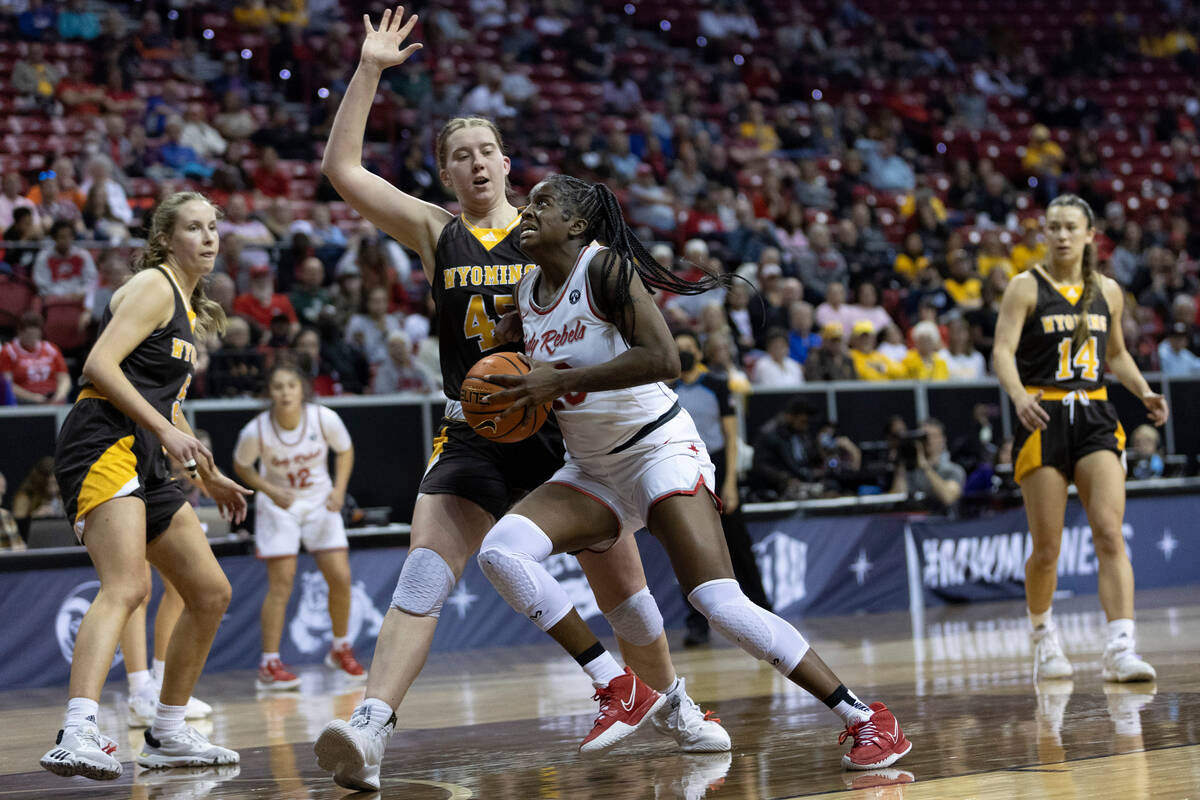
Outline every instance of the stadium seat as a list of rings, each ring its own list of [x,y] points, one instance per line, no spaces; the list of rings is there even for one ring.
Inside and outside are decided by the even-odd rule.
[[[85,311],[83,304],[79,302],[47,304],[45,310],[45,323],[44,334],[46,339],[59,347],[64,353],[76,350],[87,344],[89,339],[87,327],[80,329],[79,322],[81,316]]]

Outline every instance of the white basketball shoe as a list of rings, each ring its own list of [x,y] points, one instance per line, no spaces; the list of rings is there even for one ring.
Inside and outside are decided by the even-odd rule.
[[[327,724],[314,744],[314,749],[320,768],[332,773],[334,782],[341,787],[362,791],[380,791],[380,769],[383,753],[396,724],[395,713],[381,726],[378,719],[373,719],[369,708],[356,708],[349,722],[337,719]]]
[[[100,734],[95,722],[86,722],[76,726],[65,727],[59,731],[55,745],[40,760],[40,766],[57,775],[67,777],[79,775],[96,780],[110,780],[118,778],[122,773],[122,765],[115,757],[116,743]]]
[[[1136,654],[1133,639],[1127,636],[1123,636],[1109,642],[1104,653],[1102,678],[1106,681],[1120,683],[1156,680],[1156,670]]]
[[[185,726],[178,731],[160,738],[153,736],[149,728],[144,735],[144,744],[136,760],[140,766],[151,769],[174,767],[200,767],[238,764],[241,758],[237,752],[211,743],[201,733],[191,726]]]
[[[666,694],[666,700],[650,719],[657,732],[675,739],[682,751],[689,753],[722,752],[731,750],[731,741],[728,734],[711,711],[705,712],[686,694],[685,679],[679,676],[675,691]]]
[[[1034,681],[1063,679],[1071,677],[1073,673],[1073,668],[1063,651],[1056,628],[1041,626],[1032,632],[1032,640],[1034,647],[1034,656],[1033,677]]]

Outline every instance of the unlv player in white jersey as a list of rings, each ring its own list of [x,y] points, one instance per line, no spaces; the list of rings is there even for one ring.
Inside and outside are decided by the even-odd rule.
[[[365,679],[366,673],[354,655],[348,633],[351,592],[351,578],[346,537],[341,511],[353,463],[353,448],[349,434],[339,416],[331,409],[306,401],[308,390],[303,374],[295,364],[283,360],[275,364],[266,376],[271,406],[251,420],[240,432],[234,455],[236,473],[256,492],[255,540],[258,557],[266,561],[269,585],[261,613],[263,651],[256,686],[264,691],[298,688],[300,680],[282,664],[279,653],[286,607],[293,588],[298,552],[302,542],[316,561],[328,585],[328,602],[333,638],[326,665],[355,680]],[[335,454],[335,477],[331,480],[327,464],[330,448]]]
[[[720,282],[715,278],[686,283],[660,267],[624,223],[616,198],[606,187],[555,174],[535,186],[522,216],[520,246],[539,266],[525,275],[518,287],[518,309],[532,371],[522,376],[487,376],[488,380],[511,387],[493,397],[513,400],[513,412],[554,400],[567,451],[565,466],[520,502],[486,535],[478,558],[482,569],[505,600],[549,633],[573,656],[593,648],[609,658],[542,562],[553,553],[598,546],[646,526],[663,544],[689,601],[722,633],[827,704],[844,722],[855,743],[842,762],[849,769],[886,767],[912,749],[893,715],[881,702],[867,706],[848,690],[791,624],[749,601],[736,582],[718,515],[712,464],[692,420],[662,381],[677,378],[680,368],[674,341],[646,285],[692,295]],[[654,693],[637,680],[629,699],[600,687],[601,713],[580,750],[591,752],[606,749],[637,728]]]

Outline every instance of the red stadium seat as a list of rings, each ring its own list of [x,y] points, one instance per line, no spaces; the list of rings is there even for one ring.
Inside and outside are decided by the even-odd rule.
[[[88,331],[86,327],[81,330],[79,326],[80,317],[85,311],[82,303],[55,303],[46,305],[45,310],[46,318],[44,332],[45,338],[59,347],[64,353],[79,349],[88,343]]]

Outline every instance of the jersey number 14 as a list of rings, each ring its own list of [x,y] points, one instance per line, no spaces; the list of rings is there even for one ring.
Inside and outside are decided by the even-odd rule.
[[[1067,381],[1079,378],[1090,381],[1096,381],[1099,376],[1100,365],[1097,356],[1097,338],[1093,335],[1088,337],[1080,348],[1071,356],[1072,338],[1065,338],[1061,340],[1058,348],[1059,354],[1058,367],[1054,378],[1059,381]],[[1076,370],[1081,370],[1080,374],[1076,376]]]

